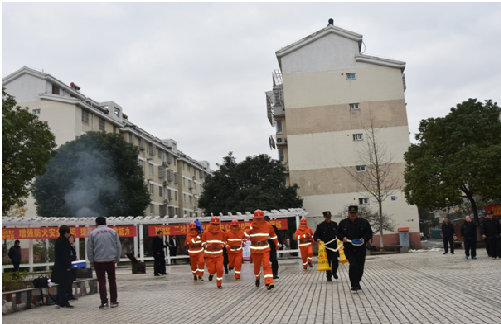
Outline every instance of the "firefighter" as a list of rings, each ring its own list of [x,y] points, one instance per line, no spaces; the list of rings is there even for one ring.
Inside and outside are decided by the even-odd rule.
[[[295,239],[298,240],[298,245],[301,252],[302,259],[303,265],[303,271],[307,271],[308,266],[313,267],[312,263],[313,251],[312,247],[313,233],[311,229],[307,224],[306,218],[301,218],[299,227],[295,233],[294,236]]]
[[[188,252],[190,259],[192,273],[194,277],[194,281],[203,281],[204,267],[204,256],[201,238],[202,236],[198,231],[196,223],[192,222],[189,227],[190,231],[187,235],[186,239],[185,244],[188,248]]]
[[[275,246],[271,248],[274,248],[279,251],[279,243],[277,237],[271,224],[264,220],[264,212],[260,210],[256,210],[254,213],[254,218],[251,224],[245,229],[245,235],[251,242],[250,250],[251,252],[251,257],[254,262],[255,286],[259,288],[260,282],[260,276],[261,264],[263,268],[264,278],[264,283],[268,290],[274,288],[273,275],[269,260],[269,255],[270,247],[267,241],[269,239],[273,240]]]
[[[204,232],[201,239],[203,248],[205,246],[205,252],[206,264],[209,274],[209,281],[212,281],[214,274],[217,274],[216,280],[218,289],[222,289],[222,282],[224,270],[223,248],[225,245],[227,240],[226,233],[221,230],[219,217],[212,217],[207,231]]]
[[[246,239],[244,232],[240,228],[238,220],[234,219],[230,225],[230,231],[226,233],[227,235],[227,241],[226,250],[228,251],[229,265],[229,269],[231,270],[235,269],[235,280],[240,282],[240,274],[241,268],[243,261],[243,246],[245,246]]]

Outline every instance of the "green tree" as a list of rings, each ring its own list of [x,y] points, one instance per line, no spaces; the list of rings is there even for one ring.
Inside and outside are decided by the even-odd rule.
[[[221,213],[252,212],[257,209],[266,210],[289,208],[302,208],[303,200],[297,196],[298,185],[284,186],[284,168],[282,163],[264,154],[252,157],[248,157],[240,163],[236,163],[232,152],[223,158],[223,163],[218,165],[220,169],[207,177],[203,186],[204,190],[199,201],[199,207],[205,209],[206,214],[214,213],[215,216]]]
[[[143,171],[138,163],[138,148],[126,142],[121,135],[101,132],[88,132],[73,141],[65,143],[58,150],[58,154],[50,160],[47,166],[47,171],[44,175],[37,177],[33,186],[33,194],[36,200],[37,210],[38,215],[45,217],[85,217],[130,215],[134,216],[141,215],[150,202],[150,196],[143,178]]]
[[[469,99],[451,109],[450,113],[442,118],[430,118],[420,122],[419,133],[414,137],[419,143],[411,145],[405,155],[406,166],[405,175],[406,184],[405,191],[407,202],[432,211],[459,205],[463,203],[463,198],[468,199],[471,205],[475,220],[478,224],[478,213],[476,199],[479,195],[487,199],[501,197],[501,134],[500,107],[489,99],[483,104],[475,99]]]
[[[27,108],[22,108],[18,106],[16,100],[3,89],[2,94],[2,203],[3,215],[15,205],[22,207],[25,203],[25,199],[28,195],[30,191],[30,183],[35,176],[43,174],[46,170],[46,164],[56,153],[55,149],[56,145],[55,141],[55,137],[51,132],[47,123],[39,120],[37,116],[29,112]]]

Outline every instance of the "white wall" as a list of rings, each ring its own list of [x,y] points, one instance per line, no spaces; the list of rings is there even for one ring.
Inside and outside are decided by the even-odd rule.
[[[46,81],[28,74],[24,74],[5,85],[6,91],[10,95],[14,96],[17,102],[21,102],[34,101],[39,100],[38,94],[42,93],[46,93],[47,88]]]

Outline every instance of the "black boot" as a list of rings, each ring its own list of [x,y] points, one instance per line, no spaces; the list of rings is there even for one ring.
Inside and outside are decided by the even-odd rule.
[[[209,281],[212,281],[213,277],[213,276],[211,273],[209,276]]]
[[[197,281],[197,277],[198,276],[194,275],[194,281]]]
[[[256,287],[259,287],[260,285],[260,280],[258,279],[256,279],[255,284]]]

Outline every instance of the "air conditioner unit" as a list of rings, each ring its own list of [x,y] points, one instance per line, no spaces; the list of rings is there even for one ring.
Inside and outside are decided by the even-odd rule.
[[[169,200],[167,199],[165,199],[163,203],[165,204],[169,204]]]
[[[163,181],[163,186],[167,186],[168,185],[168,181]]]
[[[191,178],[194,180],[196,180],[196,176],[195,175]]]
[[[162,161],[162,166],[167,167],[168,165],[168,163],[164,161],[163,163]]]
[[[277,137],[277,143],[285,143],[286,142],[285,137]]]
[[[144,151],[145,148],[143,147],[145,146],[139,145],[139,149],[143,151]]]

